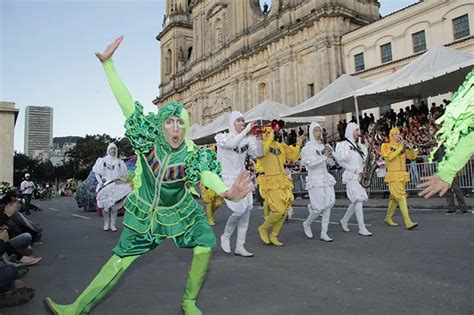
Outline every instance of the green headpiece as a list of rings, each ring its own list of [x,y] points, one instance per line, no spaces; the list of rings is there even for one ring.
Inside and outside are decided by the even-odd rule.
[[[163,135],[158,137],[157,141],[162,148],[167,152],[171,151],[171,147],[166,140],[164,133],[163,125],[166,119],[170,117],[175,116],[180,118],[184,121],[185,125],[185,133],[184,138],[186,138],[189,128],[190,123],[189,120],[189,115],[187,111],[184,107],[182,103],[177,102],[173,101],[164,105],[158,112],[156,118],[156,127],[159,135]]]

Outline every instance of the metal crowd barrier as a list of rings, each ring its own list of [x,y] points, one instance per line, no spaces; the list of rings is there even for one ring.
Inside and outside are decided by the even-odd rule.
[[[413,162],[407,165],[407,170],[410,174],[410,181],[407,185],[407,191],[416,191],[421,189],[416,188],[416,185],[420,183],[422,177],[431,176],[436,173],[437,166],[437,162],[430,163],[428,162],[420,163]],[[460,188],[466,189],[470,189],[474,188],[474,179],[473,175],[474,163],[474,159],[471,159],[466,165],[458,174]],[[306,172],[292,174],[292,177],[294,185],[294,194],[299,195],[306,194],[305,184]],[[388,185],[384,182],[385,176],[377,177],[377,171],[368,190],[368,191],[375,192],[389,192]],[[342,177],[343,169],[333,170],[328,171],[336,178],[335,192],[346,192],[345,186],[342,182]]]

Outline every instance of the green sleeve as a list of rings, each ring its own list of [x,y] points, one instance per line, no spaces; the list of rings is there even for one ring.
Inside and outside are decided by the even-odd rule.
[[[201,182],[202,184],[216,193],[220,195],[229,189],[224,183],[218,175],[210,171],[202,171],[201,174]]]
[[[454,149],[450,152],[446,154],[446,156],[441,163],[439,163],[437,176],[438,176],[445,182],[451,184],[453,180],[456,175],[466,164],[470,159],[474,153],[474,132],[470,132],[469,134],[465,136],[460,138]]]
[[[108,81],[113,93],[123,112],[127,119],[133,112],[134,108],[134,104],[133,99],[126,86],[121,80],[118,75],[113,65],[113,60],[110,58],[103,62],[103,67],[107,77]]]

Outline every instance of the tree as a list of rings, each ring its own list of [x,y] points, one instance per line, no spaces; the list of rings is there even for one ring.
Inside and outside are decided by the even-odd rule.
[[[119,155],[123,158],[127,158],[132,156],[135,154],[133,150],[132,146],[128,138],[124,137],[122,138],[120,138],[116,144],[118,148],[119,152]]]
[[[25,174],[26,173],[30,173],[33,177],[37,167],[37,161],[25,155],[26,154],[19,153],[15,151],[14,158],[14,181],[13,185],[15,186],[19,186]]]
[[[92,168],[97,159],[98,158],[106,155],[106,149],[109,144],[113,142],[116,143],[121,157],[128,157],[134,154],[130,143],[127,138],[114,138],[106,134],[102,135],[88,135],[84,138],[79,139],[74,147],[66,153],[71,159],[72,163],[68,165],[72,166],[74,177],[78,179],[85,179]]]

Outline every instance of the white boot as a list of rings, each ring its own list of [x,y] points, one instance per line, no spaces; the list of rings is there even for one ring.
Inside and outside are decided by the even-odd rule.
[[[358,234],[362,236],[371,236],[374,234],[367,230],[367,229],[365,225],[363,211],[363,204],[362,202],[358,202],[355,206],[355,211],[357,222],[358,222],[359,230]]]
[[[228,219],[226,225],[224,229],[224,233],[222,234],[220,238],[221,242],[221,248],[225,253],[230,254],[231,252],[230,239],[236,227],[237,223],[240,218],[241,217],[237,216],[231,215]]]
[[[114,205],[111,209],[110,214],[111,220],[110,224],[110,228],[112,232],[116,232],[117,230],[116,225],[117,213],[118,209]]]
[[[348,208],[344,216],[339,222],[341,227],[344,232],[350,232],[350,230],[348,227],[348,223],[350,219],[354,213],[355,209],[355,205],[352,203],[351,203]]]
[[[253,257],[254,255],[253,253],[249,252],[245,249],[244,245],[246,241],[246,237],[248,228],[250,215],[250,211],[248,209],[245,214],[239,219],[237,226],[237,238],[236,247],[234,253],[236,255],[244,257]]]
[[[321,232],[320,236],[320,240],[326,242],[330,242],[334,241],[327,235],[328,227],[330,219],[330,215],[331,209],[329,208],[330,209],[325,209],[323,212],[322,219]]]
[[[302,223],[303,227],[304,234],[305,234],[307,238],[311,239],[313,238],[313,234],[311,229],[311,225],[314,221],[315,219],[319,217],[320,213],[315,211],[312,207],[311,204],[308,204],[309,215],[308,216],[306,220]]]
[[[288,212],[287,218],[288,220],[292,219],[294,212],[294,210],[292,206],[290,206]]]
[[[103,209],[102,213],[104,221],[103,231],[108,231],[109,229],[110,221],[110,209],[106,209],[109,210],[109,211],[105,211],[105,209]]]

